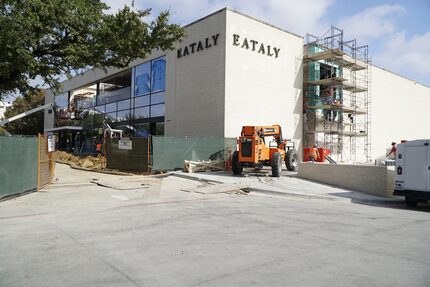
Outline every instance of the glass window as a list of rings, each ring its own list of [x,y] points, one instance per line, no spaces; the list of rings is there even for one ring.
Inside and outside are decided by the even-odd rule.
[[[107,104],[106,107],[106,111],[107,113],[114,112],[117,110],[117,103],[115,102],[116,103]]]
[[[118,104],[118,110],[130,109],[130,100],[122,100],[124,101],[119,101]]]
[[[152,84],[151,88],[152,92],[162,91],[165,90],[166,69],[166,62],[165,57],[162,57],[162,58],[152,61]]]
[[[98,105],[103,104],[111,103],[117,101],[125,99],[130,98],[131,94],[131,69],[122,72],[117,74],[111,77],[104,79],[99,82],[99,93],[97,101]]]
[[[93,119],[94,111],[91,109],[87,109],[89,110],[85,110],[81,111],[82,125],[85,126],[92,126],[93,124]]]
[[[156,125],[156,135],[164,135],[164,122],[157,122]]]
[[[139,97],[135,98],[135,107],[137,107],[146,106],[150,104],[150,96],[142,96],[144,97]]]
[[[147,138],[150,134],[150,124],[148,123],[142,123],[144,124],[139,124],[134,126],[135,130],[135,136],[138,137],[143,137]]]
[[[116,120],[116,112],[112,113],[110,113],[106,114],[106,118],[105,116],[106,122],[110,123],[108,122],[115,122]]]
[[[113,91],[111,92],[107,92],[98,96],[98,104],[110,103],[121,100],[130,98],[131,88],[129,87],[125,87],[125,88],[118,90]]]
[[[163,103],[165,102],[165,92],[159,92],[161,93],[151,94],[151,105],[153,105]]]
[[[160,105],[151,106],[151,117],[161,117],[165,115],[165,106],[164,104],[160,104]]]
[[[70,101],[69,101],[72,106],[79,109],[80,108],[86,108],[95,106],[96,98],[97,86],[98,85],[95,84],[91,85],[79,88],[80,89],[72,90],[70,93]]]
[[[117,114],[117,118],[116,116],[117,121],[125,121],[130,120],[131,116],[130,110],[128,109],[129,110],[118,111]]]
[[[142,119],[149,118],[149,107],[143,107],[141,108],[136,108],[134,114],[134,119]]]
[[[147,94],[150,92],[150,62],[147,62],[136,67],[135,70],[135,96],[137,96]]]
[[[102,106],[96,106],[95,109],[96,113],[105,113],[106,106],[104,105],[100,105]]]

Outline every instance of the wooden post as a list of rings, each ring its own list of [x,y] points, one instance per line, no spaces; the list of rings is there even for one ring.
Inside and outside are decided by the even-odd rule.
[[[104,167],[106,170],[107,166],[107,151],[106,149],[107,145],[106,141],[107,137],[105,135],[105,131],[103,131],[103,148],[104,146],[102,153],[103,151],[103,159]]]
[[[41,140],[41,136],[39,132],[38,137],[38,143],[37,154],[38,152],[37,161],[37,193],[40,189],[40,154]]]
[[[54,152],[50,152],[48,153],[49,157],[49,162],[50,176],[51,180],[50,182],[51,184],[54,178],[55,159],[55,155]]]
[[[151,147],[150,149],[151,145],[151,136],[148,136],[148,172],[151,172],[151,168],[150,161],[151,157],[150,155]]]

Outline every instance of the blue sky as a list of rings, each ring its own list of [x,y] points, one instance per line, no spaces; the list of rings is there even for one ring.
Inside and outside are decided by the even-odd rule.
[[[359,44],[368,44],[371,57],[374,64],[426,85],[430,87],[430,0],[401,0],[397,1],[369,0],[264,0],[175,0],[135,0],[135,8],[153,8],[154,14],[169,8],[172,13],[171,22],[182,24],[189,23],[226,6],[232,8],[290,31],[304,36],[307,32],[316,35],[322,35],[333,25],[344,30],[345,38],[356,38]],[[131,0],[107,0],[107,4],[111,6],[114,12],[125,4],[130,4]]]

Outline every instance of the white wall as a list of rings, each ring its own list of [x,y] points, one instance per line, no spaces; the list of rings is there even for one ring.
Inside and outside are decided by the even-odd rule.
[[[44,130],[54,128],[55,122],[55,115],[53,111],[53,109],[45,109],[44,112]],[[45,104],[51,103],[53,104],[55,103],[54,94],[52,91],[48,90],[46,90],[45,93]],[[53,112],[49,113],[49,111],[50,110]]]
[[[280,124],[283,129],[283,137],[288,138],[295,138],[297,145],[302,139],[302,75],[303,39],[297,36],[235,12],[227,10],[226,52],[226,88],[225,111],[225,137],[239,137],[242,125],[265,125]],[[253,51],[251,46],[247,49],[242,47],[245,36],[249,42],[250,39],[257,41],[266,45],[266,50],[264,54]],[[267,55],[267,45],[281,49],[278,57]],[[234,45],[233,33],[239,35],[239,46]]]
[[[12,104],[11,102],[4,102],[0,101],[0,118],[1,120],[4,116],[4,114],[7,108],[13,105]]]
[[[203,41],[208,37],[212,47],[178,58],[176,49],[168,53],[167,58],[166,112],[165,117],[165,136],[224,136],[224,120],[225,52],[225,24],[226,10],[222,10],[189,25],[185,28],[187,35],[177,47],[182,49],[186,46]],[[216,47],[211,37],[219,33]]]
[[[399,142],[402,140],[426,139],[430,138],[430,88],[377,67],[372,66],[372,120],[371,124],[372,130],[372,157],[373,159],[384,154],[389,147],[392,141]]]

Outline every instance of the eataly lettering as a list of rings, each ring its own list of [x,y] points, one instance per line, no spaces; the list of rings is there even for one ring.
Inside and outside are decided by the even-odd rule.
[[[194,42],[184,47],[177,50],[177,58],[180,58],[184,56],[188,56],[189,55],[217,45],[219,37],[219,33],[206,38],[203,40],[196,42]]]
[[[239,34],[233,34],[233,45],[236,46],[259,53],[264,54],[268,56],[278,58],[281,49],[270,45],[267,45],[263,43],[259,43],[258,41],[251,39],[246,38],[246,37],[242,39]]]

